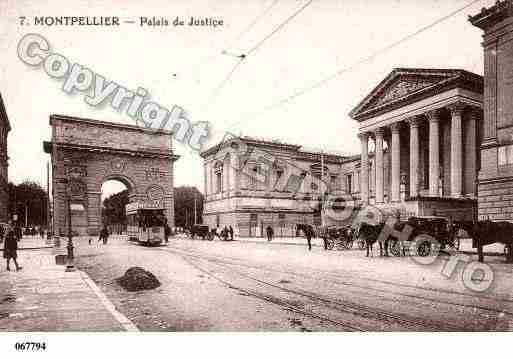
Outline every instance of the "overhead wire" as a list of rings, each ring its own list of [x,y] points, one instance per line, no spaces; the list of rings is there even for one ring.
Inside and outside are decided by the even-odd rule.
[[[297,98],[311,91],[327,84],[327,83],[345,73],[353,70],[359,66],[390,50],[428,30],[456,15],[479,2],[484,0],[474,0],[444,16],[425,26],[378,50],[369,55],[362,58],[353,64],[337,71],[313,83],[312,85],[296,90],[290,95],[278,101],[266,106],[257,112],[229,125],[228,128],[236,126],[253,119],[264,113],[276,108],[280,107],[291,102]]]
[[[245,59],[256,51],[270,38],[282,29],[286,25],[291,21],[309,6],[315,0],[309,0],[300,7],[289,16],[272,30],[272,31],[259,41],[245,53],[243,53],[238,56],[239,60],[237,62],[232,68],[226,77],[222,80],[221,84],[216,87],[213,91],[209,97],[209,101],[202,107],[203,110],[210,106],[217,97],[222,90],[231,80],[234,74],[240,66]]]

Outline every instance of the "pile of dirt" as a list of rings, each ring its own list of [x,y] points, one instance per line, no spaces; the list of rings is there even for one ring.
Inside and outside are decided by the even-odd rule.
[[[116,279],[117,283],[121,286],[128,291],[138,291],[143,290],[154,289],[160,286],[161,284],[157,278],[151,272],[147,271],[140,267],[132,267],[127,270],[123,276]]]

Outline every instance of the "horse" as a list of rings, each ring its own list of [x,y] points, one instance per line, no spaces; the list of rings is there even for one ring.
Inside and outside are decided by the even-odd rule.
[[[312,225],[308,224],[307,224],[300,223],[296,224],[296,236],[298,236],[300,231],[302,231],[305,236],[307,235],[307,231],[310,231],[310,235],[311,233],[312,237],[315,237],[315,230],[314,230]]]
[[[490,220],[486,220],[482,221],[454,221],[454,229],[464,229],[473,240],[473,247],[478,247],[478,252],[479,262],[483,262],[484,258],[482,246],[495,243],[501,243],[505,245],[507,250],[506,253],[506,258],[508,263],[513,263],[513,223],[506,221],[499,221],[495,222]]]
[[[373,225],[365,222],[361,222],[354,232],[354,235],[358,238],[363,237],[366,247],[366,257],[369,257],[369,251],[373,258],[373,247],[385,225],[384,223]],[[385,240],[384,255],[388,257],[388,240],[389,239]],[[379,241],[380,251],[380,256],[383,256],[383,244]]]

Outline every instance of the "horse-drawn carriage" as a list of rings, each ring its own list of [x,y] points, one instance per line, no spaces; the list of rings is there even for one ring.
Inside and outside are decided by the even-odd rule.
[[[188,235],[191,239],[195,239],[196,236],[200,237],[203,240],[210,240],[210,241],[214,239],[214,235],[210,230],[208,226],[209,225],[201,225],[197,224],[192,226],[191,226],[189,230]]]
[[[319,236],[324,240],[326,249],[331,250],[335,249],[340,250],[351,249],[356,241],[360,249],[365,248],[365,244],[362,240],[358,240],[354,235],[354,230],[349,226],[338,227],[334,226],[321,226],[318,230]]]
[[[459,251],[460,241],[457,235],[457,228],[454,227],[453,223],[445,217],[437,216],[417,216],[408,218],[406,222],[400,222],[397,226],[399,230],[403,230],[405,226],[409,226],[412,230],[407,240],[409,242],[413,242],[414,240],[423,236],[436,240],[440,247],[439,249],[452,248]],[[412,246],[401,246],[397,238],[393,238],[390,243],[390,250],[392,254],[396,256],[404,255]],[[416,247],[417,253],[410,253],[422,256],[428,256],[432,250],[432,241],[426,239],[419,242]]]
[[[458,250],[460,244],[459,237],[456,235],[457,229],[447,218],[436,216],[418,216],[409,218],[405,221],[399,221],[395,223],[394,228],[386,229],[384,223],[373,225],[366,223],[361,223],[357,229],[356,234],[358,238],[363,240],[368,250],[372,250],[372,246],[378,239],[380,234],[384,231],[388,231],[387,238],[383,238],[385,243],[379,243],[381,252],[384,250],[385,255],[388,255],[388,249],[394,256],[411,255],[428,256],[432,251],[433,239],[439,244],[441,249],[448,247]],[[391,233],[393,231],[407,233],[408,238],[398,238]],[[414,247],[411,245],[417,240]]]

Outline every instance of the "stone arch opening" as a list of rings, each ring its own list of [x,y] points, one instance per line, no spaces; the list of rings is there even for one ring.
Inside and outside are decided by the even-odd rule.
[[[52,164],[53,232],[58,235],[66,235],[69,227],[68,212],[68,204],[72,214],[71,224],[76,235],[97,235],[103,223],[102,216],[102,187],[106,182],[114,180],[124,185],[129,193],[129,202],[156,202],[164,208],[166,217],[170,226],[174,226],[173,172],[174,163],[179,157],[172,152],[171,135],[170,131],[156,131],[135,126],[57,115],[52,115],[49,122],[52,127],[52,142],[44,142],[44,150],[51,155]]]
[[[132,185],[127,181],[114,176],[109,176],[101,185],[100,191],[101,205],[101,227],[106,226],[111,234],[123,234],[126,230],[126,220],[125,207],[130,201],[129,199],[131,194],[134,193]]]

